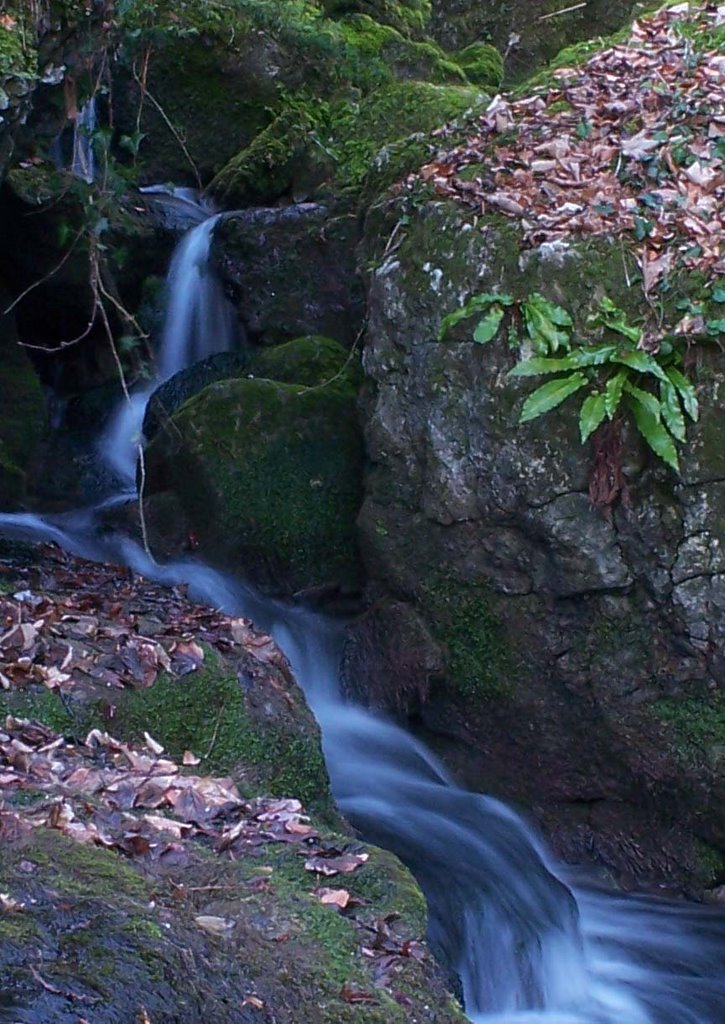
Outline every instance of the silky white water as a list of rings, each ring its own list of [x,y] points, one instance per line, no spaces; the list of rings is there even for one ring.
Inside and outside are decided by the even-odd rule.
[[[101,439],[100,448],[103,459],[123,485],[134,485],[139,446],[145,410],[150,396],[158,386],[178,372],[207,357],[233,348],[237,334],[235,312],[210,264],[209,253],[214,228],[221,215],[211,213],[208,205],[189,189],[178,189],[171,193],[176,200],[184,204],[198,223],[185,234],[175,250],[166,282],[166,309],[157,362],[159,367],[153,380],[135,390],[128,398],[120,403]]]
[[[287,655],[322,728],[324,748],[334,792],[341,809],[367,838],[396,852],[416,874],[429,902],[429,941],[459,978],[468,1015],[479,1024],[722,1024],[725,1020],[725,919],[721,910],[604,892],[580,881],[574,870],[554,863],[539,837],[518,815],[497,800],[457,788],[432,753],[399,726],[342,701],[337,680],[344,626],[300,607],[290,607],[263,597],[235,579],[192,559],[158,566],[129,537],[105,534],[98,524],[98,507],[51,517],[0,513],[0,533],[53,541],[81,556],[123,563],[164,585],[189,584],[191,598],[250,619],[273,634]],[[233,329],[220,290],[208,273],[208,250],[213,217],[190,231],[179,246],[169,276],[169,302],[160,355],[160,380],[229,341]],[[136,440],[151,387],[122,404],[99,450],[123,482],[133,481]]]

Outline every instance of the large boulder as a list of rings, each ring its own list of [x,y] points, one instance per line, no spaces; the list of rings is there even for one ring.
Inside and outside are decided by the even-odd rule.
[[[0,988],[13,1018],[33,1024],[56,1024],[82,1016],[100,1024],[147,1020],[182,1023],[252,1024],[270,1013],[279,1024],[404,1024],[412,1018],[444,1024],[464,1024],[464,1016],[424,943],[425,902],[411,875],[392,854],[359,843],[332,806],[317,725],[280,649],[248,621],[190,603],[181,593],[120,569],[26,548],[9,561],[2,552],[2,578],[11,593],[23,591],[27,601],[0,598],[1,617],[21,621],[25,654],[0,689],[0,867],[4,889],[0,919]],[[326,889],[324,874],[342,854],[346,862],[345,889]],[[371,950],[370,938],[384,924],[384,948]],[[18,648],[12,630],[3,637],[8,652]],[[329,895],[350,899],[344,915]],[[36,679],[54,679],[54,691]],[[47,617],[37,623],[39,605]]]
[[[359,506],[362,445],[357,419],[354,378],[345,368],[349,354],[333,340],[312,338],[288,343],[281,355],[270,349],[267,366],[260,360],[261,377],[250,376],[213,383],[185,403],[159,427],[146,453],[147,492],[151,497],[169,490],[178,496],[201,552],[216,563],[236,569],[265,589],[286,594],[320,588],[353,592],[360,584],[354,521]]]
[[[631,0],[590,0],[585,4],[552,4],[550,0],[517,0],[504,4],[490,0],[433,0],[430,32],[439,43],[451,51],[484,40],[492,42],[505,57],[505,74],[509,82],[522,80],[533,71],[555,58],[562,49],[581,42],[614,33],[647,5],[635,3]]]
[[[363,319],[363,298],[362,281],[357,269],[355,249],[358,238],[357,219],[350,215],[334,217],[325,206],[306,203],[285,207],[252,209],[223,218],[213,234],[212,258],[215,268],[234,296],[242,325],[250,340],[264,344],[275,344],[300,335],[317,334],[330,335],[349,345],[354,341]]]
[[[590,499],[591,450],[579,443],[577,417],[562,410],[521,426],[518,418],[531,382],[506,376],[518,358],[503,333],[485,347],[471,341],[476,319],[464,319],[439,342],[441,318],[480,293],[542,294],[569,311],[579,332],[605,295],[637,316],[642,294],[629,287],[617,244],[607,239],[542,245],[521,253],[516,229],[501,217],[477,223],[475,215],[448,203],[426,202],[397,235],[395,252],[385,254],[385,236],[374,230],[370,258],[378,260],[371,278],[364,366],[368,379],[365,434],[370,465],[359,526],[372,606],[354,633],[347,660],[348,684],[358,697],[410,714],[466,782],[536,807],[570,857],[598,856],[611,866],[651,876],[693,871],[702,843],[725,844],[722,707],[716,692],[725,684],[722,535],[725,530],[720,394],[725,363],[715,348],[704,348],[697,380],[703,415],[690,429],[679,475],[657,462],[635,433],[625,432],[623,470],[630,498],[613,509],[593,506]],[[376,651],[375,672],[363,664]],[[413,654],[400,637],[415,637]],[[626,837],[639,844],[634,855]]]

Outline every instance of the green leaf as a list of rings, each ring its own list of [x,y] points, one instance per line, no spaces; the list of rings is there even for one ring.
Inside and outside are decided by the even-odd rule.
[[[685,422],[677,391],[673,384],[668,380],[660,382],[660,393],[662,417],[671,434],[679,441],[684,442],[686,438],[686,431]]]
[[[620,350],[617,354],[612,357],[612,361],[629,367],[640,373],[646,374],[650,374],[661,380],[667,379],[665,372],[658,362],[652,356],[641,350],[625,351]]]
[[[717,319],[710,319],[706,321],[706,327],[709,334],[720,334],[725,333],[725,318],[721,318]]]
[[[630,397],[629,403],[637,428],[644,439],[655,454],[675,470],[679,469],[678,457],[674,442],[664,426],[654,417],[650,414],[646,408],[637,401]]]
[[[648,411],[656,420],[660,421],[661,411],[661,405],[659,400],[655,395],[636,386],[628,379],[623,384],[624,391]]]
[[[502,306],[498,305],[493,305],[486,316],[480,320],[474,332],[473,337],[474,342],[481,344],[485,344],[492,340],[497,333],[505,312]]]
[[[604,394],[599,393],[595,393],[588,396],[584,401],[580,411],[579,424],[581,440],[583,444],[602,422],[606,416],[605,399]]]
[[[508,376],[523,377],[557,373],[577,368],[573,361],[574,356],[570,355],[559,359],[540,357],[534,357],[520,362],[509,372]]]
[[[725,303],[725,288],[721,287],[717,287],[713,289],[712,297],[713,301],[717,303]]]
[[[561,348],[568,349],[570,345],[569,331],[557,329],[572,326],[572,320],[566,310],[550,302],[538,293],[534,293],[525,300],[522,307],[527,330],[536,351],[542,354],[557,351]]]
[[[654,223],[646,218],[641,217],[634,215],[634,233],[636,240],[641,241],[650,235],[654,227]]]
[[[572,394],[588,383],[587,378],[580,372],[576,372],[568,376],[551,381],[541,386],[529,396],[523,406],[519,421],[521,423],[527,422],[536,418],[556,407]]]
[[[625,312],[615,305],[606,295],[600,302],[598,310],[587,322],[593,326],[603,326],[627,338],[635,344],[639,342],[641,335],[641,329],[631,324],[627,321]]]
[[[628,378],[628,374],[626,370],[621,370],[607,382],[605,393],[605,408],[608,419],[612,419],[620,403],[624,385]]]
[[[600,365],[608,361],[617,350],[616,345],[607,346],[579,348],[560,358],[534,357],[520,362],[509,372],[509,376],[523,377],[562,372],[590,366]]]
[[[666,371],[667,376],[678,392],[681,398],[684,408],[688,415],[693,421],[697,421],[699,416],[699,407],[695,389],[692,383],[675,367],[668,367]]]
[[[513,296],[505,293],[499,294],[484,293],[474,296],[460,308],[442,318],[438,334],[438,341],[442,341],[450,330],[460,322],[478,313],[484,312],[493,304],[498,304],[502,306],[511,306],[514,301]]]

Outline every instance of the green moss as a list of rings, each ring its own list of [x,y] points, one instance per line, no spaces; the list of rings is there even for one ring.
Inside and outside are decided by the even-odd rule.
[[[472,699],[501,699],[510,695],[512,664],[503,628],[496,610],[496,598],[487,582],[472,583],[439,574],[422,587],[419,596],[420,606],[437,641],[443,645],[447,653],[450,683],[463,695]]]
[[[161,742],[172,757],[180,761],[185,750],[192,750],[203,757],[205,770],[222,774],[233,771],[250,793],[299,798],[308,806],[328,808],[329,804],[329,784],[318,737],[273,721],[251,716],[246,704],[240,681],[212,650],[208,650],[204,668],[179,678],[163,675],[148,689],[125,692],[119,699],[117,710],[111,727],[115,736],[142,743],[145,730]]]
[[[471,44],[458,52],[455,56],[456,63],[461,67],[470,82],[492,91],[496,91],[500,85],[503,77],[503,59],[498,50],[490,44],[485,42],[477,42]]]
[[[696,874],[703,884],[708,886],[722,884],[725,880],[725,851],[710,844],[700,839],[695,839]]]
[[[32,81],[37,73],[37,55],[33,45],[34,31],[29,12],[20,5],[11,1],[8,9],[3,8],[9,21],[0,24],[0,79],[16,79]]]
[[[418,35],[424,31],[430,18],[431,8],[430,0],[322,0],[322,8],[329,17],[336,18],[358,13],[369,16],[381,24],[391,26],[405,35]]]
[[[353,389],[360,385],[362,375],[358,360],[335,340],[318,335],[295,339],[289,342],[260,350],[253,356],[248,367],[249,374],[255,377],[263,377],[279,382],[315,387],[334,381],[350,384]]]
[[[670,727],[673,748],[678,756],[684,763],[695,766],[707,766],[718,771],[725,759],[725,702],[719,695],[708,699],[693,697],[680,700],[669,699],[657,702],[654,708],[655,715]]]
[[[355,588],[360,580],[354,523],[361,498],[362,445],[353,390],[342,379],[315,390],[270,381],[241,379],[214,383],[184,405],[173,417],[174,429],[154,439],[147,456],[151,488],[176,490],[205,552],[215,559],[240,566],[258,580],[290,592],[335,582]]]
[[[39,721],[55,731],[67,735],[73,732],[74,717],[61,700],[56,691],[50,691],[45,688],[28,687],[23,689],[0,690],[0,720],[9,715],[19,718],[25,718]]]
[[[311,135],[315,122],[314,118],[302,103],[293,103],[281,112],[264,130],[260,132],[247,148],[241,151],[225,165],[211,182],[210,190],[221,202],[236,206],[273,201],[285,193],[291,186],[298,167],[311,143]]]

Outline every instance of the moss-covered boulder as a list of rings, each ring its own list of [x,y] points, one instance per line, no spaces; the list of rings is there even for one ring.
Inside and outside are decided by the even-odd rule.
[[[553,59],[560,50],[580,41],[613,33],[646,8],[656,8],[659,4],[638,4],[628,0],[592,0],[584,6],[562,4],[555,0],[516,0],[503,4],[495,0],[433,0],[430,32],[446,49],[453,50],[483,41],[491,42],[501,54],[506,54],[505,78],[510,82],[520,81],[533,71]]]
[[[517,421],[532,382],[507,376],[517,357],[503,330],[485,346],[471,341],[480,315],[462,319],[442,341],[437,340],[442,316],[475,295],[498,291],[517,297],[540,293],[567,311],[581,335],[605,295],[634,322],[647,315],[611,239],[569,240],[521,252],[517,226],[494,215],[478,226],[465,208],[427,201],[397,228],[395,251],[378,262],[372,276],[364,368],[373,385],[366,408],[366,442],[371,464],[358,526],[372,593],[407,603],[408,613],[395,609],[408,634],[419,635],[414,658],[402,650],[395,630],[387,630],[388,605],[376,605],[361,623],[350,651],[353,677],[357,650],[377,650],[377,669],[358,673],[357,693],[396,710],[405,704],[439,749],[471,785],[536,806],[566,856],[580,857],[587,841],[596,858],[633,877],[687,877],[697,859],[697,842],[725,845],[725,824],[720,807],[725,776],[719,750],[722,716],[708,694],[723,684],[722,582],[725,569],[718,540],[725,522],[717,421],[724,360],[711,345],[701,349],[696,376],[703,418],[690,425],[679,476],[655,462],[635,432],[624,432],[624,470],[630,497],[613,511],[592,506],[589,493],[591,452],[579,442],[577,413],[556,412],[522,426]],[[610,842],[611,832],[636,836],[644,852],[639,864]],[[566,802],[598,800],[598,812],[583,822],[565,811]],[[698,694],[700,718],[672,711]],[[369,254],[374,261],[386,243],[373,232]]]
[[[322,7],[326,14],[332,18],[343,17],[355,13],[367,15],[383,25],[389,25],[404,34],[416,36],[424,33],[430,20],[431,10],[430,0],[323,0]]]
[[[27,661],[48,668],[64,657],[60,696],[28,676],[0,689],[0,906],[0,989],[5,1007],[28,1024],[58,1024],[80,1015],[99,1024],[152,1020],[161,1024],[194,1024],[204,1018],[219,1024],[252,1024],[267,1012],[282,1024],[402,1024],[414,1017],[442,1024],[464,1024],[465,1019],[424,942],[426,907],[418,886],[396,858],[350,836],[331,805],[317,727],[280,651],[245,619],[232,619],[125,571],[34,550],[32,571],[25,550],[8,562],[3,548],[2,581],[13,592],[31,586],[55,624],[26,651]],[[338,892],[350,901],[344,910],[326,903],[332,890],[314,864],[332,870],[342,854],[350,867]],[[166,649],[172,668],[142,682],[151,649]],[[30,605],[14,604],[29,631],[35,614]],[[146,651],[145,661],[116,655],[135,647]],[[369,936],[384,927],[386,942],[372,948]],[[65,614],[82,595],[84,615]],[[112,663],[117,671],[113,687],[108,685]],[[10,605],[0,592],[3,617]]]
[[[503,60],[498,50],[488,42],[474,42],[465,47],[455,55],[456,61],[462,69],[471,83],[478,85],[485,89],[496,92],[501,83],[504,69]]]
[[[182,406],[171,418],[168,428],[158,432],[147,451],[148,493],[170,490],[178,494],[203,553],[218,563],[237,568],[255,582],[275,592],[290,594],[311,588],[328,587],[353,590],[360,584],[354,523],[359,504],[362,448],[357,419],[354,386],[338,369],[348,356],[337,344],[328,340],[302,339],[285,347],[287,352],[261,357],[259,370],[315,383],[282,383],[262,377],[230,380],[212,384]]]
[[[267,203],[289,194],[299,200],[318,195],[344,197],[348,201],[357,199],[376,153],[383,147],[418,133],[426,133],[482,105],[488,97],[480,90],[493,90],[501,77],[487,49],[485,56],[467,61],[471,77],[465,78],[463,64],[451,63],[451,67],[458,68],[462,80],[453,84],[432,81],[410,80],[385,82],[366,95],[342,96],[327,101],[308,95],[289,102],[270,125],[224,167],[211,183],[210,190],[219,201],[229,206],[243,206],[251,202]],[[416,163],[412,160],[400,173],[413,169]]]

